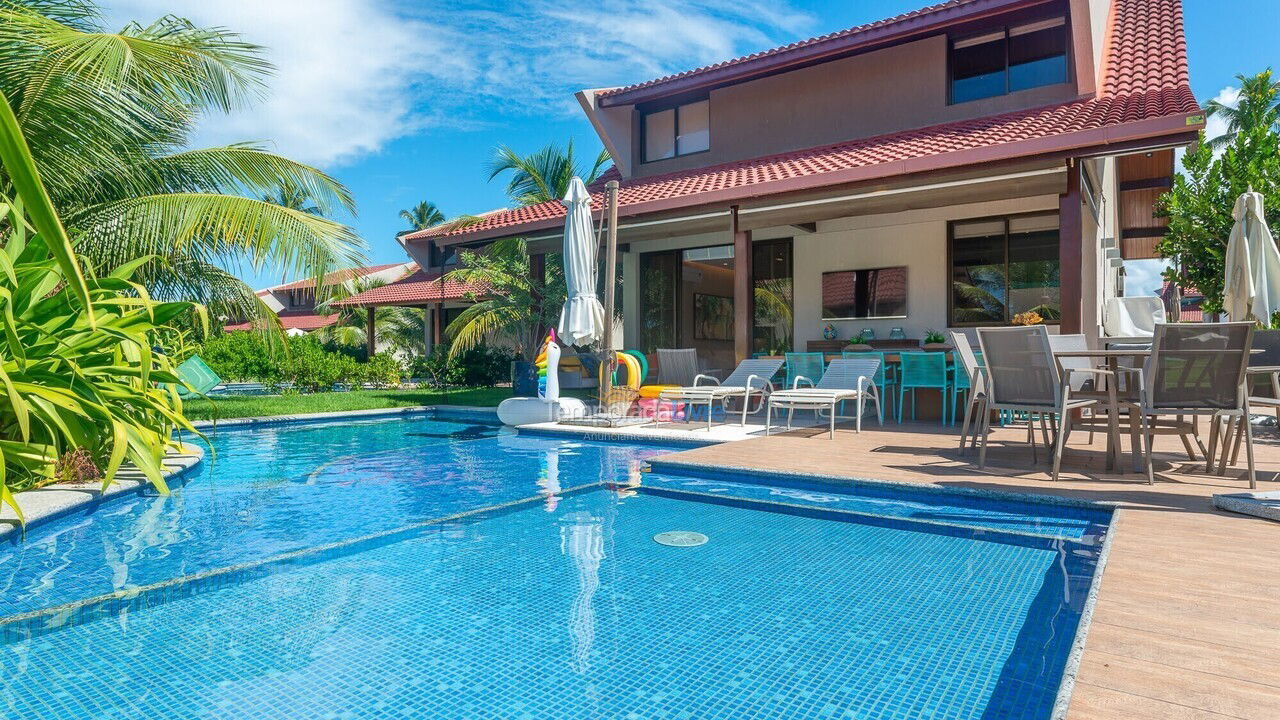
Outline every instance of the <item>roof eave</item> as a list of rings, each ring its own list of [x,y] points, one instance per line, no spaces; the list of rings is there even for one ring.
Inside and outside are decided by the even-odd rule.
[[[780,52],[757,59],[750,59],[720,67],[715,67],[628,90],[600,93],[596,100],[599,108],[638,104],[678,94],[785,72],[846,54],[864,51],[958,24],[1020,8],[1044,4],[1054,0],[977,0],[970,4],[939,10],[849,35]]]
[[[1193,138],[1204,126],[1204,114],[1198,111],[1171,115],[1042,138],[1037,138],[990,146],[794,178],[627,205],[619,208],[619,218],[627,218],[712,205],[725,205],[758,197],[802,191],[1009,160],[1068,153],[1085,156],[1119,145],[1165,138],[1172,144],[1180,144]],[[561,217],[463,234],[433,238],[442,246],[481,242],[563,228],[565,220]]]

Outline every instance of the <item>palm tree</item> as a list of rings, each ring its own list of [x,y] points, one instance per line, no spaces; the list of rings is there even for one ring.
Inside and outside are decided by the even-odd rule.
[[[398,215],[409,223],[411,231],[420,231],[440,224],[446,221],[446,217],[432,201],[421,201],[411,209],[401,210]]]
[[[547,262],[545,283],[535,283],[531,276],[527,242],[519,237],[499,240],[479,251],[464,251],[461,256],[461,266],[448,273],[449,278],[487,288],[483,298],[467,298],[475,303],[465,309],[446,329],[446,337],[450,342],[449,355],[455,356],[481,344],[510,346],[527,360],[532,360],[541,342],[544,329],[555,324],[566,295],[560,263]]]
[[[0,3],[0,89],[13,107],[54,205],[77,242],[76,250],[100,276],[141,258],[150,258],[136,275],[158,299],[184,298],[204,302],[214,315],[262,317],[266,310],[251,290],[223,268],[275,266],[287,273],[321,278],[332,269],[361,264],[364,244],[351,228],[320,216],[340,208],[354,213],[354,201],[348,189],[326,173],[249,144],[191,149],[191,133],[200,116],[239,109],[257,97],[271,68],[258,47],[225,30],[198,28],[186,20],[168,15],[146,26],[133,23],[114,33],[102,30],[93,0],[5,0]],[[319,214],[262,199],[287,187],[310,200]],[[5,171],[0,171],[0,190],[14,182]]]
[[[611,159],[607,150],[601,150],[587,173],[583,175],[575,157],[574,145],[571,138],[564,150],[553,144],[527,156],[521,156],[509,147],[504,145],[499,146],[489,166],[491,180],[505,173],[511,174],[506,190],[509,197],[521,206],[525,206],[561,199],[567,192],[570,180],[576,175],[580,177],[589,185],[597,180],[603,173],[604,167]]]
[[[367,347],[367,308],[338,305],[337,302],[388,283],[383,279],[354,277],[330,287],[316,305],[315,312],[320,315],[337,315],[336,323],[316,331],[317,338],[326,343],[352,349],[363,349]],[[379,306],[374,309],[376,341],[391,350],[410,355],[422,355],[425,351],[425,314],[418,308],[387,306]]]
[[[1230,143],[1238,134],[1258,128],[1267,129],[1275,126],[1280,115],[1280,83],[1272,79],[1273,71],[1269,68],[1252,77],[1241,74],[1235,76],[1241,85],[1238,101],[1234,107],[1215,100],[1208,101],[1205,106],[1207,114],[1211,117],[1219,116],[1227,120],[1227,132],[1209,141],[1213,147],[1223,147]]]
[[[262,201],[275,205],[303,212],[312,215],[322,215],[320,208],[313,204],[308,204],[312,200],[305,190],[297,185],[292,179],[286,178],[274,192],[270,192],[262,196]]]

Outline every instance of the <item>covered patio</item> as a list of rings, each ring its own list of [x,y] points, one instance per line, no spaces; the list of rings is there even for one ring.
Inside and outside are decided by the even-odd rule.
[[[418,269],[406,278],[373,288],[336,303],[341,306],[367,309],[366,327],[367,351],[371,357],[376,351],[376,321],[375,312],[377,307],[392,306],[420,308],[425,315],[424,342],[427,354],[444,340],[444,331],[453,318],[475,300],[483,296],[488,288],[477,285],[459,282],[446,277],[448,270],[444,268]]]

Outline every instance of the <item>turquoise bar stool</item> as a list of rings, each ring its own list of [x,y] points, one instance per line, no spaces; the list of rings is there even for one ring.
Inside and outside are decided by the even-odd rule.
[[[819,352],[813,353],[806,352],[802,353],[785,353],[786,376],[785,389],[791,389],[797,377],[804,377],[814,384],[820,380],[825,370],[825,358],[823,353]]]
[[[880,397],[887,400],[891,406],[887,410],[891,416],[894,411],[892,406],[894,395],[889,389],[896,387],[896,378],[887,366],[885,353],[878,351],[842,351],[842,357],[848,359],[871,358],[880,360],[880,364],[873,380],[880,393]]]
[[[942,401],[942,424],[948,424],[951,414],[948,409],[949,402],[951,398],[946,359],[946,354],[942,352],[902,352],[900,356],[898,414],[898,422],[902,422],[906,392],[910,390],[912,394],[912,408],[911,419],[915,420],[916,402],[916,392],[919,388],[940,390]]]

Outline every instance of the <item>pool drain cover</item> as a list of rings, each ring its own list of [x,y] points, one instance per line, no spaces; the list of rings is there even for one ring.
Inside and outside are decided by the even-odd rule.
[[[701,545],[708,542],[708,537],[700,533],[689,531],[668,531],[656,534],[653,538],[657,543],[668,546],[679,547],[692,547]]]

